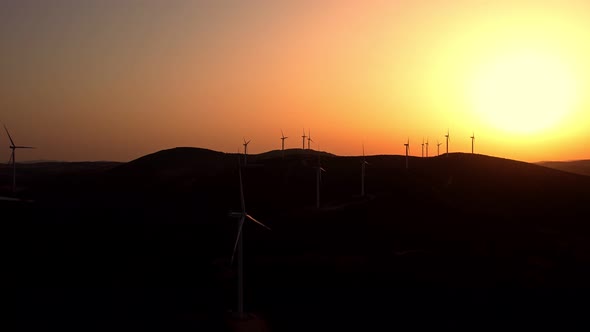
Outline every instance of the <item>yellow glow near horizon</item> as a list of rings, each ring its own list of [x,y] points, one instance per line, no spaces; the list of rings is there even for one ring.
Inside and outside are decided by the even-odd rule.
[[[575,102],[578,97],[575,77],[564,62],[560,59],[545,54],[529,51],[505,54],[484,65],[475,75],[471,88],[471,94],[473,109],[487,122],[498,129],[509,132],[530,134],[553,128],[569,113],[574,111]]]
[[[341,155],[359,155],[364,141],[367,154],[405,154],[403,143],[409,138],[413,144],[427,137],[443,142],[448,127],[452,137],[450,152],[471,152],[471,132],[477,136],[475,151],[479,153],[529,161],[589,159],[590,117],[590,3],[586,0],[550,1],[511,0],[483,1],[463,0],[439,1],[242,1],[206,2],[179,0],[172,4],[157,1],[71,2],[60,7],[44,1],[35,6],[23,6],[13,2],[0,2],[0,38],[0,106],[2,118],[20,141],[44,148],[23,152],[22,159],[75,160],[130,160],[152,152],[176,146],[195,146],[234,153],[244,137],[253,140],[248,152],[257,153],[280,148],[280,128],[289,138],[285,148],[300,148],[298,136],[305,127],[324,150]]]

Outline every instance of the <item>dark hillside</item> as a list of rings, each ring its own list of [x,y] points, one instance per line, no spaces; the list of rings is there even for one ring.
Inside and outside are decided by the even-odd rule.
[[[360,157],[341,157],[322,153],[321,209],[315,209],[318,156],[316,151],[289,150],[284,159],[277,152],[248,156],[248,165],[242,168],[246,208],[249,213],[272,228],[271,232],[251,223],[244,226],[246,308],[264,317],[276,332],[351,328],[375,330],[381,326],[443,327],[481,327],[527,326],[564,328],[563,322],[585,322],[573,303],[584,298],[583,293],[565,291],[590,287],[590,227],[590,178],[531,164],[481,155],[459,154],[428,158],[411,157],[406,171],[404,156],[366,156],[366,197],[360,197]],[[146,328],[173,330],[222,330],[224,313],[235,306],[235,270],[229,263],[236,234],[237,221],[228,217],[228,211],[240,209],[237,155],[193,148],[176,148],[155,153],[125,164],[102,168],[72,177],[28,173],[26,193],[35,203],[0,202],[9,220],[5,225],[13,253],[9,262],[12,280],[21,289],[20,306],[29,310],[20,318],[27,328],[87,329],[90,320],[99,327]],[[46,320],[27,320],[33,314]]]

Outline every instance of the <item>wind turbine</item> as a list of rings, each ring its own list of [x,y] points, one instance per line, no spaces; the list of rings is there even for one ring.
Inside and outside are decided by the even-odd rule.
[[[423,141],[421,145],[422,148],[421,157],[424,157],[424,147],[425,143],[424,142],[424,138]]]
[[[310,150],[310,143],[314,141],[311,139],[310,128],[308,131],[308,138],[307,136],[308,144],[308,150]]]
[[[428,137],[427,137],[425,145],[426,149],[426,157],[428,158],[429,153],[428,152],[429,148],[428,148],[429,146]]]
[[[410,148],[409,137],[407,140],[407,143],[404,144],[406,152],[406,169],[408,169],[408,157]]]
[[[237,307],[239,319],[244,316],[243,281],[243,226],[247,219],[269,230],[271,229],[251,216],[246,212],[241,169],[239,165],[240,194],[241,206],[241,212],[230,212],[230,217],[240,218],[237,237],[234,247],[231,259],[231,265],[232,265],[237,252],[237,267],[238,281],[237,279],[238,287],[238,300]]]
[[[364,144],[363,146],[363,157],[361,163],[361,197],[364,197],[365,195],[365,170],[367,164],[368,166],[368,162],[365,159]]]
[[[472,154],[474,154],[474,144],[475,136],[473,131],[472,133],[471,140]]]
[[[244,137],[244,144],[243,142],[244,148],[244,165],[247,165],[247,148],[248,144],[252,141],[250,140],[246,141]]]
[[[324,171],[326,170],[321,167],[321,159],[320,161],[321,153],[318,146],[318,165],[316,168],[316,208],[320,209],[320,190],[321,176],[321,172],[326,172]]]
[[[438,139],[437,141],[437,156],[439,156],[440,155],[439,150],[441,144],[442,146],[442,143],[439,143]]]
[[[301,136],[302,138],[302,149],[305,149],[305,139],[307,136],[306,137],[305,132],[303,128],[303,135]]]
[[[283,132],[281,128],[281,136],[282,134],[281,138],[282,144],[281,150],[282,152],[282,156],[284,159],[284,147],[285,139],[289,138],[287,137],[285,137]]]
[[[447,130],[447,134],[445,135],[446,139],[446,153],[448,157],[449,149],[449,139],[450,135],[449,134],[449,130]]]
[[[35,149],[34,147],[24,146],[16,146],[6,126],[4,125],[5,130],[9,138],[11,144],[9,148],[12,150],[10,159],[8,163],[9,166],[12,161],[13,173],[13,181],[12,190],[14,194],[16,191],[16,160],[15,153],[16,149]]]

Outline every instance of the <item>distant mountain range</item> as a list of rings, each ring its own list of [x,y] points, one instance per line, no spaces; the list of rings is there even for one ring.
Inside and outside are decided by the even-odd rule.
[[[538,165],[578,174],[590,176],[590,160],[576,160],[574,161],[544,161],[536,163]]]
[[[19,162],[21,164],[25,164],[51,168],[61,167],[74,168],[92,168],[92,165],[104,167],[113,166],[126,163],[121,162],[99,161],[72,162],[53,160],[32,160]],[[544,161],[533,163],[534,164],[567,172],[590,176],[590,159],[584,160],[558,161]],[[336,155],[326,152],[319,152],[314,150],[292,149],[287,149],[283,152],[279,150],[274,150],[258,154],[248,155],[253,160],[265,160],[284,157],[291,158],[299,156],[309,155],[311,150],[317,157],[318,153],[322,157],[336,157]],[[173,164],[175,159],[182,158],[179,154],[200,150],[204,152],[209,151],[214,154],[222,154],[232,156],[236,156],[239,154],[233,153],[227,154],[211,150],[198,148],[186,147],[180,147],[171,149],[164,150],[144,156],[130,162],[131,163],[149,163],[150,159],[157,155],[166,155],[168,156],[177,155],[169,160]],[[345,158],[352,156],[346,156]]]
[[[545,161],[535,162],[534,164],[564,171],[585,175],[590,175],[590,159],[584,160],[558,161]],[[87,161],[75,162],[55,160],[31,160],[27,161],[22,161],[17,163],[24,164],[38,164],[53,165],[62,163],[76,165],[95,163],[109,164],[122,164],[125,162],[97,161]],[[283,157],[283,152],[279,150],[274,150],[250,156],[260,159],[269,159]],[[289,157],[309,154],[310,150],[296,149],[285,149],[284,155]],[[212,150],[188,147],[179,147],[170,150],[178,149],[187,151],[193,149],[216,152]],[[321,156],[337,156],[335,155],[324,151],[320,152]],[[135,160],[143,160],[143,158],[154,154],[150,154]],[[237,155],[237,153],[231,153],[228,155]],[[316,153],[318,151],[312,150]]]

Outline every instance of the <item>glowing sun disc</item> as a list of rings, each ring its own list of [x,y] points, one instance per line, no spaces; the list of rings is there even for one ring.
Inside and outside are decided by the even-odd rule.
[[[560,59],[543,54],[527,52],[502,56],[489,63],[483,65],[475,75],[470,87],[473,108],[491,125],[501,130],[518,133],[526,133],[537,132],[555,126],[567,113],[572,111],[576,96],[575,90],[576,86],[574,78],[570,70]]]

